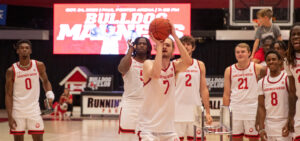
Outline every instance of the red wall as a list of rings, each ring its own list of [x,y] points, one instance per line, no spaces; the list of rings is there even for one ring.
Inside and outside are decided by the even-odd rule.
[[[209,9],[216,8],[229,8],[229,0],[114,0],[114,3],[139,3],[142,1],[146,3],[192,3],[192,8],[211,8]],[[111,0],[2,0],[1,3],[2,4],[20,5],[27,6],[50,7],[52,7],[53,3],[112,3]],[[295,8],[300,8],[300,0],[294,0],[295,2]]]

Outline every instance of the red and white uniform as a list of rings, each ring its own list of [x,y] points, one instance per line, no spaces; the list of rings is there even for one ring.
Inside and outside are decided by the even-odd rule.
[[[142,140],[155,139],[161,140],[163,138],[166,140],[170,140],[174,141],[174,139],[178,139],[174,129],[175,97],[175,69],[174,64],[170,62],[169,67],[165,70],[161,70],[160,79],[151,79],[146,83],[144,85],[143,90],[144,98],[145,98],[141,108],[137,130],[140,131],[138,134]]]
[[[17,129],[15,130],[11,130],[12,135],[13,134],[24,134],[26,128],[29,129],[29,134],[39,134],[44,132],[43,129],[44,127],[42,119],[40,115],[41,114],[40,110],[39,101],[40,91],[39,72],[37,66],[37,64],[35,60],[31,60],[30,62],[31,62],[29,69],[26,70],[21,68],[18,63],[14,63],[12,66],[14,73],[13,97],[13,104],[12,115],[15,120],[16,120],[17,124]]]
[[[275,77],[271,77],[269,74],[259,81],[258,90],[258,94],[260,95],[264,95],[265,99],[266,118],[265,123],[265,127],[268,137],[273,137],[282,138],[279,140],[291,140],[291,137],[286,137],[286,139],[283,139],[282,134],[282,129],[285,125],[287,123],[289,106],[288,105],[288,85],[287,74],[283,71],[281,71],[281,74]]]
[[[143,69],[143,63],[137,61],[133,58],[131,58],[131,65],[127,73],[123,76],[124,86],[124,92],[122,98],[121,107],[122,107],[120,115],[119,133],[130,133],[135,134],[135,130],[138,118],[139,111],[143,101],[142,89],[143,85],[143,77],[142,73]]]
[[[296,66],[294,67],[290,65],[287,65],[286,61],[285,64],[285,69],[288,76],[293,76],[295,80],[296,91],[296,95],[298,98],[297,102],[296,103],[296,113],[294,118],[295,122],[294,127],[295,130],[294,135],[295,141],[300,141],[300,99],[299,101],[300,95],[300,53],[296,53]]]
[[[201,75],[200,67],[198,61],[199,60],[193,59],[193,62],[191,66],[189,66],[185,72],[180,72],[178,75],[176,79],[176,83],[175,98],[176,99],[175,106],[175,128],[178,135],[181,138],[185,136],[186,133],[189,138],[193,138],[193,134],[194,110],[195,105],[202,105],[200,94],[200,81]]]
[[[241,136],[245,134],[246,137],[253,137],[258,138],[258,134],[254,127],[257,108],[258,103],[257,98],[258,97],[257,93],[257,89],[258,85],[257,80],[255,69],[255,64],[252,62],[250,62],[247,68],[242,70],[242,69],[237,68],[237,64],[233,64],[230,68],[231,89],[230,104],[231,109],[232,107],[233,119],[233,137],[237,137]]]

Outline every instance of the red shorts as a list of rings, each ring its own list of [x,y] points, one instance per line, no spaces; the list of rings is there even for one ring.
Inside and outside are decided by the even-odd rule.
[[[253,58],[260,60],[260,62],[263,62],[265,59],[265,55],[262,47],[257,50],[259,51],[256,51]]]

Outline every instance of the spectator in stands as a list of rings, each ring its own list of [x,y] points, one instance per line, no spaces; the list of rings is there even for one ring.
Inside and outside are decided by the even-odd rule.
[[[257,16],[259,23],[262,26],[258,27],[258,28],[255,35],[255,41],[253,47],[251,58],[253,62],[258,63],[265,61],[264,60],[264,52],[262,47],[263,43],[263,39],[266,39],[266,37],[271,36],[275,39],[278,40],[282,40],[279,26],[272,24],[271,18],[272,20],[273,13],[271,9],[262,9],[257,12]]]

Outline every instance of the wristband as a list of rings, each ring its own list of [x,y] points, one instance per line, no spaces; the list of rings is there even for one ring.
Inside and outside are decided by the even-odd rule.
[[[265,132],[265,129],[260,129],[259,132],[260,135],[262,132]]]
[[[48,91],[46,92],[46,96],[49,100],[50,99],[54,100],[55,97],[53,91]]]

